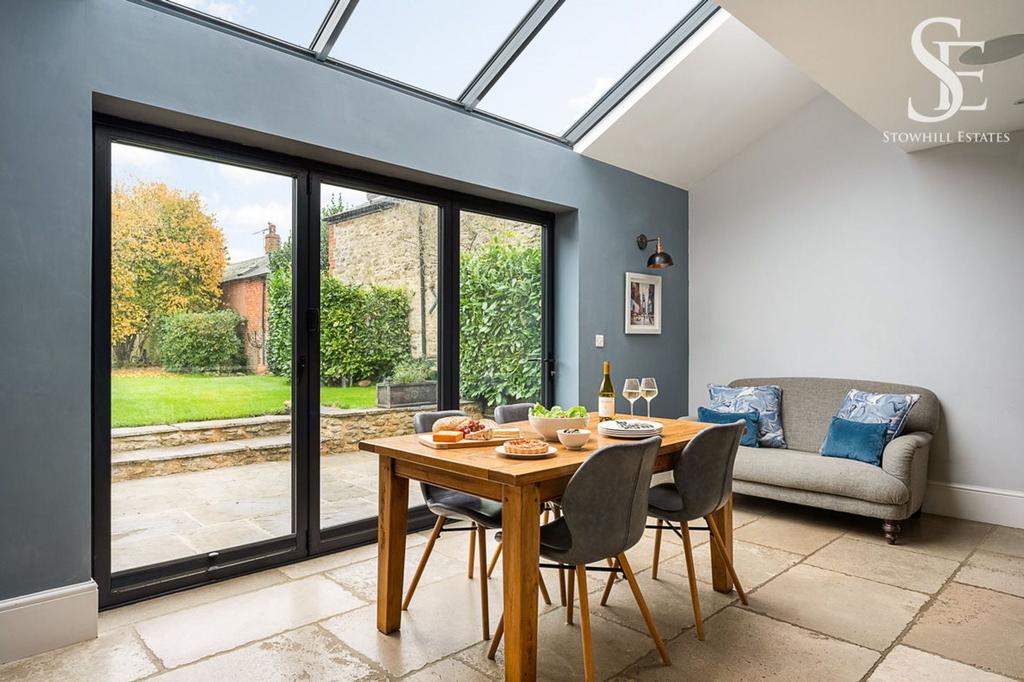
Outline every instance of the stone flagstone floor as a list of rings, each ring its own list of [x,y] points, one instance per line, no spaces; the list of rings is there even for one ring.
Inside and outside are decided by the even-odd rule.
[[[597,604],[602,582],[596,575],[590,586],[596,671],[602,680],[935,680],[992,681],[1024,678],[1024,531],[928,515],[906,523],[904,545],[885,546],[877,521],[740,497],[736,498],[736,567],[749,592],[750,606],[711,590],[706,534],[696,532],[696,569],[706,623],[706,642],[695,639],[680,542],[667,539],[658,581],[650,579],[652,539],[649,534],[629,555],[675,665],[662,668],[625,584],[617,585],[607,608]],[[501,678],[501,662],[488,662],[479,629],[478,583],[466,577],[467,533],[443,534],[397,637],[375,631],[376,546],[371,545],[101,613],[98,639],[0,667],[0,680],[249,680],[461,680],[483,682]],[[544,680],[582,679],[578,624],[566,625],[562,608],[541,606],[539,672]],[[424,547],[426,532],[409,536],[407,580]],[[500,568],[490,582],[492,629],[500,612]],[[549,571],[545,577],[557,602],[556,577]]]
[[[291,532],[291,462],[266,462],[116,482],[112,484],[111,545],[112,570],[116,571],[277,537]],[[321,526],[325,528],[377,515],[378,462],[375,456],[357,451],[321,457]],[[419,486],[410,486],[410,505],[422,505]]]

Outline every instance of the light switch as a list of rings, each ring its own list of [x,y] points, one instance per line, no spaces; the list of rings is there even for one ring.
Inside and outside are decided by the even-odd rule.
[[[604,348],[604,334],[596,334],[595,337],[595,348]]]

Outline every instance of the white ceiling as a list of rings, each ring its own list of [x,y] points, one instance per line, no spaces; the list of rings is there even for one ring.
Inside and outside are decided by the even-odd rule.
[[[782,55],[722,9],[574,147],[582,154],[685,189],[697,182],[821,92],[820,88]]]
[[[966,47],[951,47],[951,66],[957,70],[984,69],[983,82],[964,77],[965,104],[974,104],[988,97],[986,111],[961,111],[945,122],[925,123],[909,120],[907,113],[908,96],[921,114],[935,115],[939,94],[939,80],[917,60],[911,49],[911,34],[921,21],[938,16],[961,19],[960,41],[982,41],[1013,33],[1024,33],[1024,1],[1020,0],[818,0],[719,0],[721,5],[777,49],[826,90],[880,131],[912,131],[952,133],[955,142],[958,131],[1005,132],[1024,129],[1024,106],[1012,103],[1024,97],[1024,56],[982,67],[961,65],[955,60]],[[953,26],[933,25],[922,36],[927,48],[935,55],[934,41],[957,40]],[[945,144],[941,141],[901,144],[905,149],[912,150]]]

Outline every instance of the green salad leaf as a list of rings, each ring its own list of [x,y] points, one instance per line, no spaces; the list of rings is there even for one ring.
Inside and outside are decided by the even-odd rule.
[[[550,409],[546,408],[540,403],[536,403],[530,410],[530,415],[534,416],[552,418],[580,418],[588,416],[587,410],[584,406],[580,405],[575,406],[567,410],[558,405],[554,405]]]

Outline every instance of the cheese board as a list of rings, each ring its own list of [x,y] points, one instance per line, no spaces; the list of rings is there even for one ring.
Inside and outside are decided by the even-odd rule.
[[[440,450],[476,447],[497,446],[502,444],[506,441],[520,436],[511,436],[499,438],[493,438],[486,440],[479,440],[465,439],[454,442],[435,442],[430,434],[420,434],[418,438],[420,442],[429,447]]]

